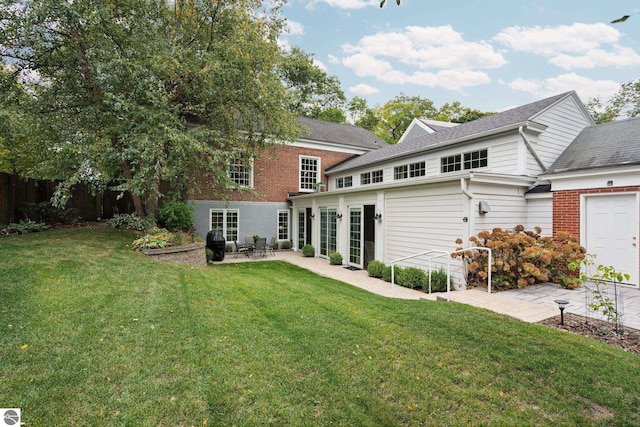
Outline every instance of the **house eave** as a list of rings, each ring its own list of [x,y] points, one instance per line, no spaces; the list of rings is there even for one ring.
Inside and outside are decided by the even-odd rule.
[[[435,177],[421,178],[406,180],[399,180],[385,183],[354,187],[343,189],[335,189],[330,191],[305,194],[290,194],[288,199],[302,200],[306,199],[330,197],[366,192],[370,191],[375,192],[400,188],[405,189],[409,187],[437,184],[448,182],[459,182],[462,178],[474,183],[479,183],[528,188],[537,181],[536,177],[500,174],[472,171],[467,172],[447,174]]]

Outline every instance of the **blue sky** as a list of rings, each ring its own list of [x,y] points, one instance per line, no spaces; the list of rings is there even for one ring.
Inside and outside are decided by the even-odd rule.
[[[632,16],[626,23],[608,24],[614,19],[640,10],[640,1],[600,0],[518,0],[450,1],[402,0],[401,6],[390,0],[382,10],[377,0],[290,0],[281,12],[288,22],[288,33],[280,37],[283,46],[297,46],[314,55],[317,62],[327,73],[338,77],[348,98],[358,96],[366,98],[370,107],[384,103],[400,93],[430,99],[438,107],[447,102],[460,101],[463,106],[486,111],[500,111],[573,89],[585,101],[597,96],[605,100],[618,91],[620,83],[640,78],[640,14]]]

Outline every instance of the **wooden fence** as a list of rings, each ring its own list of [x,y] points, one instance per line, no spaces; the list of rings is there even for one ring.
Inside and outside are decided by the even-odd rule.
[[[55,191],[57,182],[40,180],[23,179],[15,175],[0,173],[0,226],[28,218],[35,221],[56,219],[54,210],[46,208],[46,204],[50,201]],[[131,213],[135,211],[130,196],[126,195],[119,200],[117,198],[118,193],[109,190],[94,196],[86,185],[77,185],[72,192],[72,197],[67,204],[66,211],[69,218],[79,219],[89,221],[94,221],[98,219],[109,219],[117,213]]]

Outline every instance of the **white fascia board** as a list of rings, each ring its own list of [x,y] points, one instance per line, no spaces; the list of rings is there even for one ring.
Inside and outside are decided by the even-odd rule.
[[[537,177],[518,175],[513,175],[489,173],[477,172],[472,171],[469,173],[471,182],[504,185],[504,186],[529,187],[538,181]]]
[[[552,191],[560,191],[586,189],[596,188],[640,186],[640,166],[634,165],[635,166],[623,167],[602,168],[550,174],[545,175],[545,179],[550,180],[552,187]]]
[[[363,154],[367,152],[372,151],[370,149],[362,148],[341,144],[328,142],[324,141],[320,141],[305,139],[299,139],[291,143],[287,144],[296,147],[315,149],[353,154]]]

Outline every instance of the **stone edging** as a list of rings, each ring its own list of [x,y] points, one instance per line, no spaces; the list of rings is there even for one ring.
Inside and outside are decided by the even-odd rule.
[[[142,250],[141,253],[155,260],[183,264],[199,266],[206,266],[205,242],[197,242],[192,244],[183,246],[175,246],[164,248]]]

